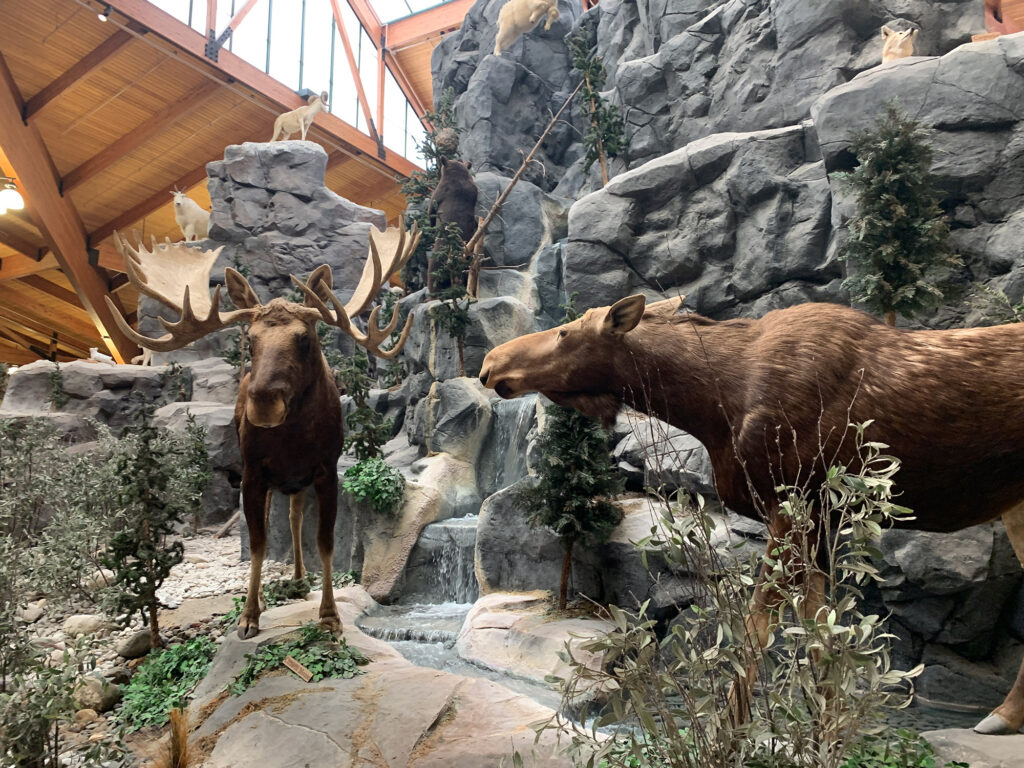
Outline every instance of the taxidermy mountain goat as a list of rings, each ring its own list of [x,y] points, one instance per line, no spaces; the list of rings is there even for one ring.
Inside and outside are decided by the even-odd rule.
[[[710,455],[717,492],[725,505],[744,516],[767,519],[773,551],[785,529],[779,515],[778,485],[818,487],[830,463],[852,465],[856,449],[847,426],[872,420],[867,437],[885,443],[902,464],[895,478],[899,502],[917,515],[905,525],[923,530],[952,531],[1002,517],[1017,554],[1024,563],[1024,337],[1024,324],[938,331],[899,331],[853,309],[831,304],[807,304],[770,312],[761,318],[717,321],[680,311],[680,299],[648,305],[639,294],[591,311],[575,322],[507,342],[488,353],[479,379],[506,399],[532,391],[609,423],[624,403],[686,431],[702,442]],[[1024,726],[1024,664],[1014,685],[1002,704],[975,728],[982,733],[1012,733]],[[748,629],[762,647],[769,641],[769,617],[778,601],[765,586],[766,570],[754,594]],[[807,585],[812,617],[824,593],[824,575],[817,574],[820,583]]]
[[[503,50],[507,50],[520,36],[531,30],[542,17],[546,17],[545,31],[550,30],[552,24],[560,18],[560,13],[557,7],[558,0],[510,0],[499,10],[498,23],[499,28],[495,43],[494,55],[500,55]]]
[[[227,267],[224,280],[236,310],[220,311],[221,285],[209,294],[209,273],[221,249],[206,251],[171,243],[133,247],[115,233],[115,244],[124,258],[129,279],[141,292],[175,309],[181,317],[177,322],[160,321],[169,333],[157,339],[141,336],[123,319],[108,296],[107,301],[121,331],[142,346],[157,352],[172,351],[234,323],[248,323],[252,367],[241,383],[234,412],[243,463],[242,495],[251,553],[250,581],[238,631],[243,640],[258,634],[261,609],[261,571],[267,545],[266,522],[273,489],[289,495],[296,579],[305,576],[300,535],[305,488],[314,486],[318,503],[317,545],[324,573],[319,618],[324,627],[340,634],[342,626],[334,599],[332,581],[333,537],[337,506],[337,464],[343,445],[342,411],[337,386],[321,351],[316,326],[321,321],[338,328],[375,355],[392,359],[402,349],[411,327],[411,314],[397,342],[387,351],[380,346],[397,330],[398,311],[382,329],[378,323],[379,306],[371,311],[365,335],[350,322],[368,308],[388,278],[405,264],[417,247],[419,235],[415,226],[408,234],[403,227],[370,232],[370,252],[360,281],[344,306],[333,291],[333,276],[327,264],[316,268],[305,283],[291,276],[306,297],[301,305],[278,298],[264,305],[241,274]]]

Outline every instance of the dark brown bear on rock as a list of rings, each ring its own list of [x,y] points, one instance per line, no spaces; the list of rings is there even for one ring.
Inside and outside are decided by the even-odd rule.
[[[475,211],[478,194],[478,189],[470,172],[471,163],[441,157],[441,178],[430,199],[428,212],[431,224],[441,230],[447,223],[453,223],[460,229],[463,243],[471,239],[477,228],[477,221]],[[435,294],[451,285],[448,279],[440,279],[434,274],[438,266],[439,256],[438,251],[442,238],[438,236],[428,261],[427,287],[430,294]]]

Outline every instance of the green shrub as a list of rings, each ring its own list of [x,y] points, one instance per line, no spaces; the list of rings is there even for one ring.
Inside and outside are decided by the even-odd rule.
[[[387,464],[382,458],[368,458],[346,470],[342,487],[358,501],[363,502],[370,501],[378,514],[391,515],[397,512],[404,498],[405,488],[405,479],[400,472]]]
[[[239,695],[249,688],[262,674],[280,668],[287,657],[291,656],[313,674],[312,682],[328,678],[350,678],[362,673],[359,667],[370,662],[358,649],[350,647],[344,639],[338,640],[329,632],[314,623],[308,623],[299,628],[297,638],[286,642],[273,643],[262,647],[254,654],[246,654],[247,664],[227,689],[233,695]]]
[[[70,399],[64,388],[64,381],[59,362],[54,362],[48,377],[50,393],[49,400],[54,410],[60,410]]]
[[[897,313],[909,318],[926,308],[936,306],[949,296],[951,286],[949,272],[963,265],[948,243],[949,227],[940,205],[941,193],[930,170],[932,153],[926,141],[928,133],[920,124],[903,114],[894,102],[889,102],[874,128],[855,138],[851,146],[859,164],[851,173],[837,175],[855,194],[857,209],[849,224],[850,236],[839,254],[858,270],[843,282],[854,300],[863,302],[870,310],[883,314],[888,324],[893,325]]]
[[[846,439],[856,441],[858,458],[849,466],[832,466],[819,488],[780,487],[781,518],[791,530],[769,554],[746,559],[724,554],[713,545],[716,523],[699,498],[688,508],[667,504],[652,536],[638,543],[646,557],[664,556],[673,567],[694,580],[694,600],[674,621],[665,638],[659,639],[645,603],[635,615],[614,607],[608,608],[615,629],[580,648],[605,657],[599,670],[569,658],[574,670],[564,688],[568,701],[582,701],[595,685],[608,692],[607,705],[584,710],[581,720],[595,714],[594,727],[617,729],[615,739],[555,718],[550,725],[569,729],[588,760],[614,768],[637,765],[676,768],[853,768],[873,753],[864,738],[884,731],[884,713],[907,703],[909,683],[921,668],[904,672],[892,668],[881,618],[861,611],[862,587],[880,578],[871,558],[882,527],[910,513],[890,500],[898,461],[864,436],[865,425],[858,425]],[[781,598],[781,610],[772,614],[771,639],[765,650],[748,641],[746,626],[750,588],[764,564],[767,587]],[[750,697],[750,719],[739,725],[729,716],[729,683],[756,669],[758,683]],[[827,576],[823,606],[814,617],[800,615],[814,579]]]
[[[194,688],[207,674],[217,647],[209,636],[198,636],[184,643],[161,650],[153,651],[138,668],[130,682],[123,690],[122,704],[118,712],[118,719],[131,731],[150,726],[161,726],[168,721],[170,711],[187,703]]]
[[[371,379],[369,375],[369,357],[363,348],[357,347],[353,355],[343,362],[338,374],[347,394],[352,398],[352,409],[346,418],[344,447],[346,451],[352,451],[359,461],[382,456],[382,446],[392,437],[392,423],[371,407],[368,402]]]

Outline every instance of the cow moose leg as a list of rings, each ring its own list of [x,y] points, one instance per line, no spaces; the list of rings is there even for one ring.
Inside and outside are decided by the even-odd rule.
[[[270,494],[266,480],[253,474],[243,477],[243,506],[248,532],[251,563],[250,568],[250,576],[245,605],[239,620],[238,634],[241,639],[253,638],[259,631],[259,622],[262,606],[261,572],[267,545],[266,529],[270,500]]]
[[[322,565],[322,597],[319,613],[319,624],[336,635],[340,635],[343,628],[334,598],[332,574],[335,523],[337,514],[337,475],[332,466],[315,478],[314,482],[317,495],[319,512],[318,519],[317,545]]]
[[[303,579],[306,574],[303,557],[302,540],[303,509],[307,491],[303,490],[291,496],[289,506],[289,513],[293,550],[294,573],[293,578],[297,580]]]
[[[994,711],[975,726],[974,731],[984,734],[1015,734],[1024,727],[1024,659],[1014,684],[1004,700]],[[1020,505],[1005,513],[1002,517],[1008,536],[1020,561],[1024,566],[1024,505]]]

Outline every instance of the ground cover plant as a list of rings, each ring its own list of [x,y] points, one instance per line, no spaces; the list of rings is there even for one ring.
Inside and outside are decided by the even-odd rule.
[[[195,687],[208,671],[217,647],[209,636],[198,636],[186,642],[150,653],[136,671],[128,685],[124,687],[122,703],[117,718],[131,731],[150,726],[161,726],[168,722],[171,710],[185,705]]]
[[[247,664],[233,681],[226,688],[233,695],[239,695],[249,688],[263,674],[280,668],[287,657],[291,656],[311,672],[313,682],[329,678],[350,678],[362,673],[360,667],[370,662],[358,649],[349,646],[344,639],[337,640],[330,632],[311,622],[300,626],[294,639],[265,645],[253,654],[246,654]]]
[[[567,656],[574,669],[564,688],[567,701],[585,701],[595,686],[606,693],[606,704],[585,711],[581,720],[593,715],[593,728],[580,727],[557,716],[547,725],[570,732],[579,751],[581,765],[611,768],[869,768],[908,766],[931,768],[928,755],[913,751],[885,728],[884,713],[908,704],[911,680],[921,669],[902,671],[892,668],[882,617],[862,611],[863,587],[880,578],[872,559],[881,529],[909,512],[892,501],[892,485],[900,462],[865,437],[870,425],[857,425],[849,435],[859,447],[856,465],[831,467],[821,488],[780,487],[783,520],[791,531],[767,557],[747,557],[712,546],[716,518],[699,497],[667,503],[651,537],[639,543],[646,556],[662,556],[695,579],[694,598],[663,636],[644,605],[635,613],[609,608],[615,630],[582,646],[585,651],[604,654],[605,664],[595,671]],[[769,587],[777,592],[783,609],[774,615],[769,643],[763,651],[752,642],[746,627],[750,590],[761,562],[767,567]],[[755,674],[757,681],[749,698],[749,718],[740,723],[730,716],[730,697],[738,694],[730,684]],[[811,590],[819,576],[827,577],[823,606],[813,617],[804,613]],[[819,545],[814,546],[815,515],[825,520]],[[613,730],[614,739],[598,734],[597,727]],[[897,753],[910,762],[890,762]]]

